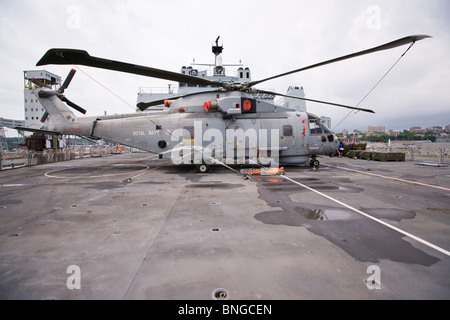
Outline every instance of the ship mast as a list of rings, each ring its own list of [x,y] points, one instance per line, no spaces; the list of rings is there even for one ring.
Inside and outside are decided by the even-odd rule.
[[[222,58],[221,54],[223,50],[223,44],[221,41],[219,44],[219,40],[220,36],[218,36],[215,42],[212,47],[212,52],[213,52],[215,56],[214,75],[214,76],[219,75],[225,75],[225,69],[223,66]]]

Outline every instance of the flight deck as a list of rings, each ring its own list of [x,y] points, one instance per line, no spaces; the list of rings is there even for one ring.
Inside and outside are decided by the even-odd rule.
[[[77,300],[98,299],[247,300],[350,299],[450,299],[450,168],[421,165],[411,162],[382,162],[322,156],[320,169],[315,170],[308,166],[287,166],[285,176],[252,175],[246,178],[238,167],[214,166],[208,174],[198,174],[193,166],[178,166],[149,153],[129,153],[53,163],[9,170],[0,172],[0,299]]]

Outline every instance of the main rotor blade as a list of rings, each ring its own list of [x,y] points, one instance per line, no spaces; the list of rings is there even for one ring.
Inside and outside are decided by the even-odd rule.
[[[170,99],[169,98],[158,100],[153,101],[149,102],[141,102],[137,104],[138,108],[142,111],[143,111],[150,107],[165,104],[163,103],[167,100],[180,98],[179,96],[173,96],[175,97],[170,97]]]
[[[410,43],[415,43],[415,42],[426,38],[430,38],[432,36],[424,35],[414,35],[405,37],[379,46],[358,52],[347,55],[315,64],[309,66],[294,70],[274,76],[265,79],[254,81],[249,83],[249,88],[260,83],[270,80],[288,75],[321,66],[352,58],[371,53],[375,52],[394,48],[403,45]]]
[[[189,94],[176,96],[168,97],[164,99],[157,100],[149,102],[141,102],[137,104],[138,108],[142,111],[143,111],[152,106],[155,106],[163,104],[167,100],[174,100],[180,98],[186,97],[203,94],[206,93],[212,93],[220,91],[221,90],[211,90],[207,91],[204,91],[196,92]]]
[[[38,61],[37,66],[45,65],[49,64],[66,65],[76,64],[81,65],[128,73],[179,82],[197,85],[209,85],[218,87],[224,85],[220,82],[217,82],[202,78],[164,70],[137,65],[111,60],[90,56],[89,53],[83,50],[71,49],[51,49]]]
[[[372,113],[376,113],[373,110],[345,105],[330,102],[305,98],[277,93],[276,92],[261,90],[256,90],[253,92],[275,95],[289,98],[293,98],[307,101],[312,102],[324,104],[351,109],[356,110]]]
[[[63,93],[64,93],[64,90],[68,87],[74,76],[77,70],[73,69],[72,68],[68,75],[63,84],[58,90],[58,92]]]

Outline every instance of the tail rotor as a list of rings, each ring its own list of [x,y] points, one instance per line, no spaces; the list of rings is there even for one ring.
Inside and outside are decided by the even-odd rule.
[[[63,84],[56,92],[57,97],[64,102],[69,106],[83,114],[86,114],[86,110],[74,103],[68,99],[63,95],[64,92],[68,87],[74,76],[76,72],[76,70],[75,69],[71,69]]]

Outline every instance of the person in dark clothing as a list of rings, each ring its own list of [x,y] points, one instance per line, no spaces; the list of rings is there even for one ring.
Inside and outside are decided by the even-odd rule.
[[[344,150],[344,146],[342,142],[343,141],[340,141],[339,146],[337,150],[339,158],[340,156],[341,158]]]

